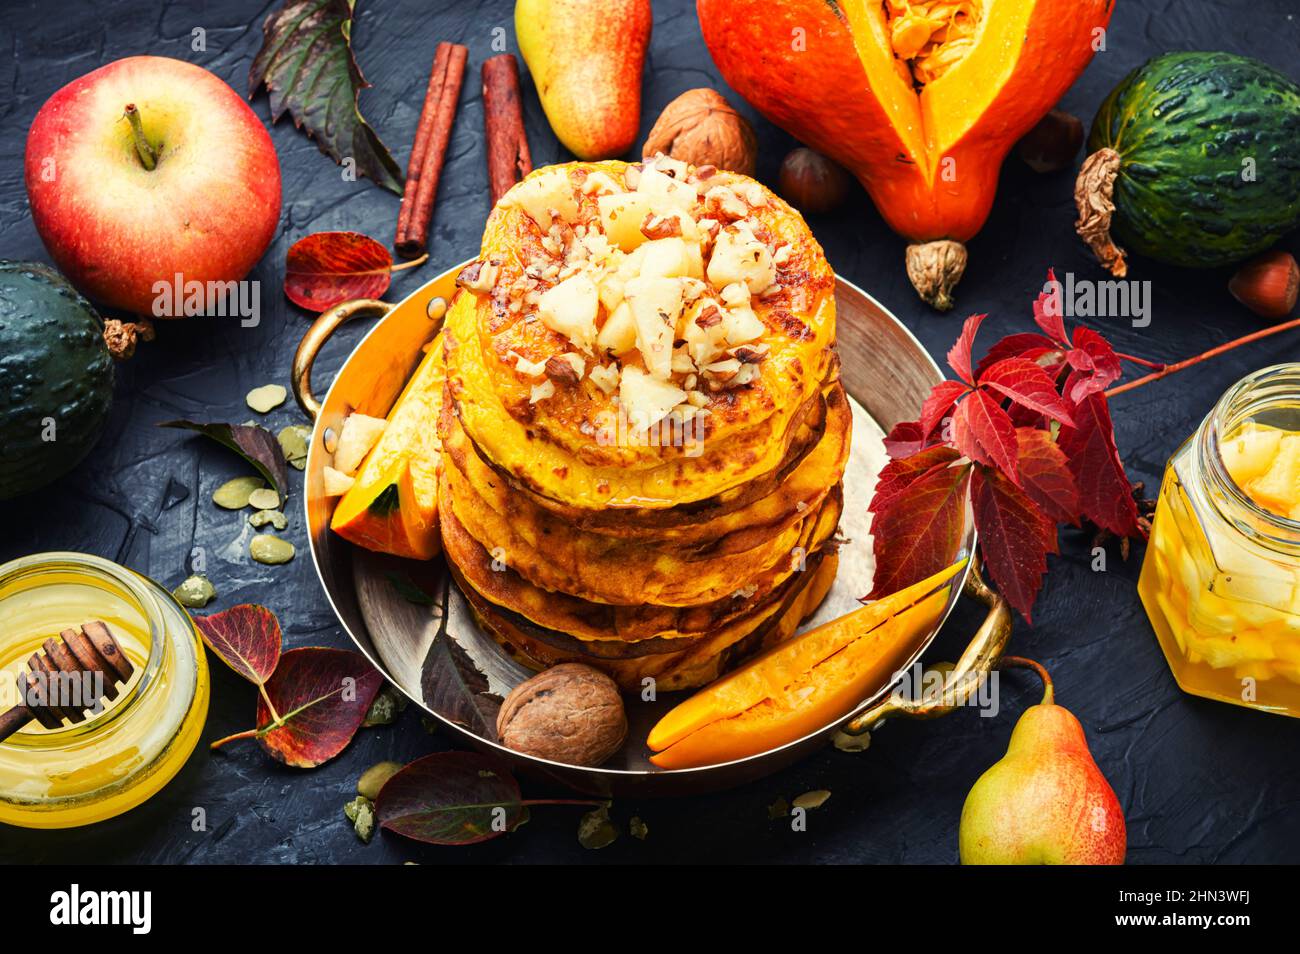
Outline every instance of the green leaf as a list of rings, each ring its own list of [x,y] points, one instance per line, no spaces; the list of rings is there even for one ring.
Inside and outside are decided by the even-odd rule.
[[[250,96],[264,84],[268,90],[273,124],[289,111],[296,127],[305,129],[317,142],[320,148],[341,164],[345,158],[353,159],[358,173],[369,177],[382,187],[400,195],[403,190],[403,176],[391,153],[359,113],[359,91],[370,86],[353,57],[350,42],[354,0],[290,0],[263,22],[264,40],[249,73]]]

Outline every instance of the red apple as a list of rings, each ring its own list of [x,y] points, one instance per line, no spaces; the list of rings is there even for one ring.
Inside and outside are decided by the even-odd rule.
[[[169,58],[140,55],[112,62],[64,86],[42,106],[28,133],[24,175],[35,226],[59,269],[87,296],[109,307],[152,316],[158,282],[221,282],[241,280],[261,257],[277,231],[281,199],[281,179],[277,155],[265,127],[241,97],[221,79],[199,66]],[[155,160],[152,170],[138,148],[126,107],[134,105],[141,131]]]

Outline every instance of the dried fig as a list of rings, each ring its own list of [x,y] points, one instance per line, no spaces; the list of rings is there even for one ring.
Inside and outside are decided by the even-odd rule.
[[[501,744],[516,751],[572,765],[593,766],[601,764],[619,750],[627,734],[627,721],[622,699],[614,681],[598,670],[576,663],[563,663],[546,670],[520,684],[505,699],[498,714],[497,731]]]
[[[643,148],[643,155],[649,157],[661,152],[673,158],[698,166],[708,166],[752,176],[756,170],[757,142],[752,126],[715,89],[701,88],[687,91],[667,105],[652,128]]]

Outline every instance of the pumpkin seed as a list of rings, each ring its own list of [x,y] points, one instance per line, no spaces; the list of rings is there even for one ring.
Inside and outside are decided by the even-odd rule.
[[[796,797],[793,801],[793,806],[807,810],[817,808],[824,804],[831,796],[831,792],[827,790],[814,790]]]
[[[369,843],[373,835],[375,823],[374,806],[370,799],[363,796],[359,796],[344,805],[344,814],[353,824],[355,832],[363,843]]]
[[[277,438],[287,463],[294,468],[301,470],[305,470],[309,444],[312,432],[310,427],[303,425],[289,425],[278,432]]]
[[[614,842],[620,834],[610,819],[607,806],[602,806],[582,816],[578,830],[578,840],[583,847],[589,849],[598,849],[603,848]]]
[[[250,390],[246,397],[246,402],[249,407],[258,413],[265,414],[285,402],[287,395],[286,387],[276,384],[269,384]]]
[[[266,509],[255,512],[249,516],[249,524],[255,528],[260,528],[269,523],[277,530],[284,530],[287,526],[288,521],[286,515],[279,510]]]
[[[629,830],[631,835],[636,838],[644,841],[648,835],[648,827],[644,821],[638,816],[634,816],[630,819],[629,826]]]
[[[200,608],[205,606],[217,595],[214,586],[204,575],[191,575],[173,590],[172,594],[179,603],[188,608]]]
[[[373,765],[362,774],[357,784],[357,790],[360,795],[372,801],[378,798],[379,792],[387,781],[394,775],[403,768],[403,764],[392,761],[385,761]]]
[[[252,559],[260,563],[272,565],[287,563],[295,556],[295,549],[293,544],[286,540],[269,534],[258,534],[251,539],[249,552]]]
[[[782,795],[774,802],[768,806],[767,812],[769,820],[775,820],[780,818],[787,817],[790,813],[790,805]]]
[[[249,494],[248,504],[258,510],[277,510],[281,503],[279,495],[273,488],[259,488]]]
[[[836,749],[844,752],[855,753],[867,750],[870,746],[871,732],[864,732],[858,735],[851,735],[842,731],[837,731],[833,738],[833,744]]]
[[[225,509],[234,510],[242,509],[248,505],[250,496],[254,491],[266,487],[265,482],[262,478],[254,476],[245,476],[232,479],[223,484],[214,491],[212,498],[214,503]]]
[[[391,724],[406,707],[406,697],[401,695],[389,686],[384,686],[376,696],[370,706],[363,721],[363,726],[368,727]]]

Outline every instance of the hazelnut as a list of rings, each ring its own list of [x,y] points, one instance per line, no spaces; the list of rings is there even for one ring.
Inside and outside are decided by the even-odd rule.
[[[1274,250],[1258,256],[1240,266],[1229,282],[1229,291],[1239,302],[1261,317],[1276,319],[1288,317],[1295,308],[1300,288],[1300,270],[1294,257],[1283,250]]]
[[[516,751],[562,763],[583,766],[596,766],[606,761],[621,748],[628,729],[623,701],[613,680],[602,672],[578,663],[563,663],[546,670],[522,683],[508,694],[498,714],[497,731],[501,744]]]
[[[1060,171],[1071,166],[1084,141],[1084,130],[1079,118],[1069,113],[1054,109],[1041,119],[1016,145],[1017,154],[1034,172],[1047,173]]]
[[[652,156],[659,152],[696,166],[708,166],[752,176],[755,170],[757,154],[757,140],[751,125],[715,89],[701,88],[687,91],[667,105],[652,128],[643,148],[643,156]]]
[[[783,197],[802,212],[812,214],[828,212],[843,203],[848,195],[850,187],[850,176],[841,166],[817,152],[801,146],[793,151],[783,160],[779,176],[779,190]]]

